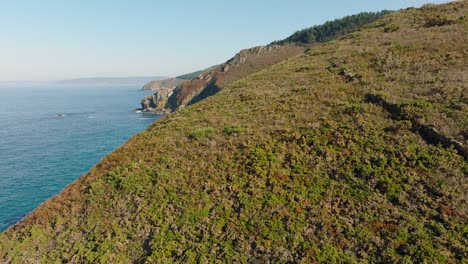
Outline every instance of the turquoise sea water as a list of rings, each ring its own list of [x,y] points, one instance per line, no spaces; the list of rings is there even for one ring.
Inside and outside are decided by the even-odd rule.
[[[138,86],[116,86],[112,87],[0,87],[0,232],[18,221],[45,200],[53,196],[96,164],[107,154],[122,144],[133,135],[143,130],[159,117],[159,115],[135,113],[133,109],[139,107],[139,101],[147,92],[138,91]]]

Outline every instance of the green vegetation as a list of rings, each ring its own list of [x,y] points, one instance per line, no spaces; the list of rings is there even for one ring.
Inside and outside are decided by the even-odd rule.
[[[424,5],[423,8],[432,12],[425,12],[424,17],[423,15],[424,22],[425,20],[424,26],[429,27],[433,27],[437,26],[437,27],[459,23],[462,23],[465,18],[465,16],[454,16],[438,11],[436,6],[431,4]]]
[[[214,133],[214,129],[210,127],[206,127],[204,128],[196,129],[189,134],[189,138],[191,139],[200,140],[208,138]]]
[[[212,69],[216,68],[219,65],[215,65],[215,66],[210,67],[206,69],[190,73],[182,75],[175,77],[177,79],[186,80],[190,80],[198,76],[203,73]]]
[[[400,27],[394,24],[390,24],[386,26],[385,25],[384,32],[387,33],[394,32],[398,30],[399,28]]]
[[[363,27],[390,13],[391,11],[384,10],[379,12],[363,12],[356,15],[347,16],[342,18],[327,22],[322,25],[318,25],[305,29],[296,32],[286,39],[272,42],[271,44],[278,44],[293,43],[297,42],[310,44],[315,43],[321,43],[329,41],[338,37],[346,35]]]
[[[205,71],[201,70],[195,72],[182,75],[176,77],[176,79],[189,80],[190,80],[198,76],[204,72]]]
[[[232,136],[234,135],[235,136],[242,134],[244,131],[245,133],[245,128],[242,126],[238,125],[234,125],[232,126],[228,126],[224,128],[224,131],[227,135]]]
[[[227,86],[217,94],[165,117],[109,155],[89,172],[58,195],[45,203],[19,224],[0,234],[0,262],[13,263],[206,263],[466,263],[468,259],[468,211],[466,199],[468,161],[454,149],[428,143],[413,129],[409,118],[436,128],[442,133],[465,144],[468,127],[466,81],[468,55],[466,51],[468,23],[462,17],[468,13],[468,1],[390,13],[375,23],[340,40],[315,45],[305,53],[255,73]],[[382,107],[366,101],[366,94],[378,95],[399,107],[401,114],[395,117]],[[428,27],[426,17],[441,13],[462,22]]]

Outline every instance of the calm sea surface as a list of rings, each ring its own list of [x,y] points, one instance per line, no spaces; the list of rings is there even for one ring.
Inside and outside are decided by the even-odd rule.
[[[67,185],[79,177],[102,159],[107,154],[122,144],[133,135],[145,129],[160,116],[156,115],[133,113],[133,109],[139,107],[139,100],[149,92],[138,91],[138,86],[116,86],[112,87],[18,87],[12,88],[0,87],[0,232],[18,221],[41,203],[59,192]]]

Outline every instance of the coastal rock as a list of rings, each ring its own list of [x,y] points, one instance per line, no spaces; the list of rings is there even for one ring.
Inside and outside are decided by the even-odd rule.
[[[165,112],[164,109],[165,104],[168,98],[171,94],[173,91],[173,89],[160,89],[153,94],[147,96],[141,100],[141,109],[138,109],[145,112]]]

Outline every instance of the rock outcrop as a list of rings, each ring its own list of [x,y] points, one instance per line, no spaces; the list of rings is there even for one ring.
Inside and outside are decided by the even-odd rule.
[[[191,80],[181,83],[170,93],[163,94],[158,91],[155,95],[146,97],[142,102],[142,110],[150,112],[171,112],[197,102],[217,93],[225,86],[238,80],[250,74],[266,68],[280,62],[285,59],[302,54],[308,46],[295,44],[279,45],[261,46],[243,50],[225,63],[213,68],[209,69]]]
[[[164,108],[167,101],[169,97],[172,93],[174,89],[175,88],[164,88],[166,89],[161,89],[157,90],[154,94],[144,97],[141,101],[141,108],[136,110],[139,110],[137,111],[150,112],[167,113],[167,112]]]

